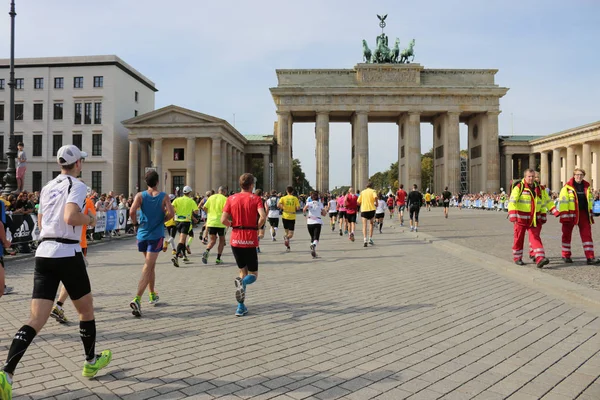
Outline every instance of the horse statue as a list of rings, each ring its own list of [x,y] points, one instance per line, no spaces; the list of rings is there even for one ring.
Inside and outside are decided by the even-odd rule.
[[[412,56],[412,58],[411,63],[414,59],[414,51],[413,51],[415,43],[415,39],[412,39],[409,44],[409,47],[403,50],[400,55],[400,63],[409,63],[408,58]]]
[[[400,54],[399,45],[400,41],[397,37],[394,46],[390,51],[389,56],[389,61],[392,63],[396,63],[398,62],[399,52]]]
[[[378,63],[384,63],[389,62],[389,57],[390,51],[386,44],[387,38],[383,35],[377,37],[377,45],[375,50],[373,54],[373,62]]]
[[[372,53],[368,46],[367,42],[363,38],[362,43],[363,41],[363,58],[366,64],[371,62]]]

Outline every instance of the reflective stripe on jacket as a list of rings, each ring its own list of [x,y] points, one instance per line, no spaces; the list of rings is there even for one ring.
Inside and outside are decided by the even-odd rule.
[[[541,218],[542,207],[546,210],[548,206],[547,200],[543,196],[539,185],[534,184],[533,193],[525,183],[523,180],[512,188],[508,206],[509,220],[520,225],[532,226],[536,227],[538,223],[542,223]]]
[[[559,194],[559,203],[560,223],[578,224],[579,220],[579,206],[576,191],[574,187],[574,178],[571,178],[561,190]],[[593,223],[593,219],[591,211],[593,206],[593,194],[589,183],[584,180],[583,182],[585,191],[588,201],[588,214],[590,223]]]

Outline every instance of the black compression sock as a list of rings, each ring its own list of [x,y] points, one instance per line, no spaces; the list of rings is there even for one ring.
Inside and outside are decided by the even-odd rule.
[[[27,349],[35,337],[37,332],[30,326],[24,324],[15,335],[10,348],[5,366],[4,366],[3,370],[11,375],[14,374],[16,367]]]
[[[223,254],[217,254],[217,259],[221,259],[221,255]]]
[[[57,301],[56,304],[57,306],[62,307],[63,305],[63,303],[59,301]]]
[[[80,321],[80,336],[83,343],[86,359],[86,361],[90,361],[94,359],[95,355],[96,329],[95,319],[90,321]]]

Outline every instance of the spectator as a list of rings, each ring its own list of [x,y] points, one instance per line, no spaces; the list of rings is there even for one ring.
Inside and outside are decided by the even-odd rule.
[[[27,158],[26,154],[24,150],[24,145],[22,141],[17,144],[18,149],[17,158],[16,157],[17,165],[16,171],[17,183],[17,189],[20,193],[23,190],[25,174],[27,165]]]

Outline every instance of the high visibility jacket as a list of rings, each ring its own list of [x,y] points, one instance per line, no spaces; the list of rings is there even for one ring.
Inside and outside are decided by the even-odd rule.
[[[555,212],[553,203],[545,191],[539,185],[534,184],[531,190],[525,183],[523,179],[522,181],[514,186],[511,192],[508,208],[509,220],[520,225],[531,226],[536,226],[545,222],[546,218],[546,212],[549,211]]]
[[[560,223],[579,224],[579,213],[580,209],[576,191],[574,187],[574,178],[571,178],[561,190],[559,194],[559,203]],[[589,182],[583,180],[584,188],[588,202],[588,210],[589,222],[593,224],[593,215],[591,211],[593,206],[593,194]]]
[[[547,220],[547,213],[551,213],[558,217],[559,213],[555,206],[554,201],[550,197],[546,188],[542,185],[540,185],[541,195],[541,204],[542,206],[540,210],[539,217],[539,223],[544,224]]]

